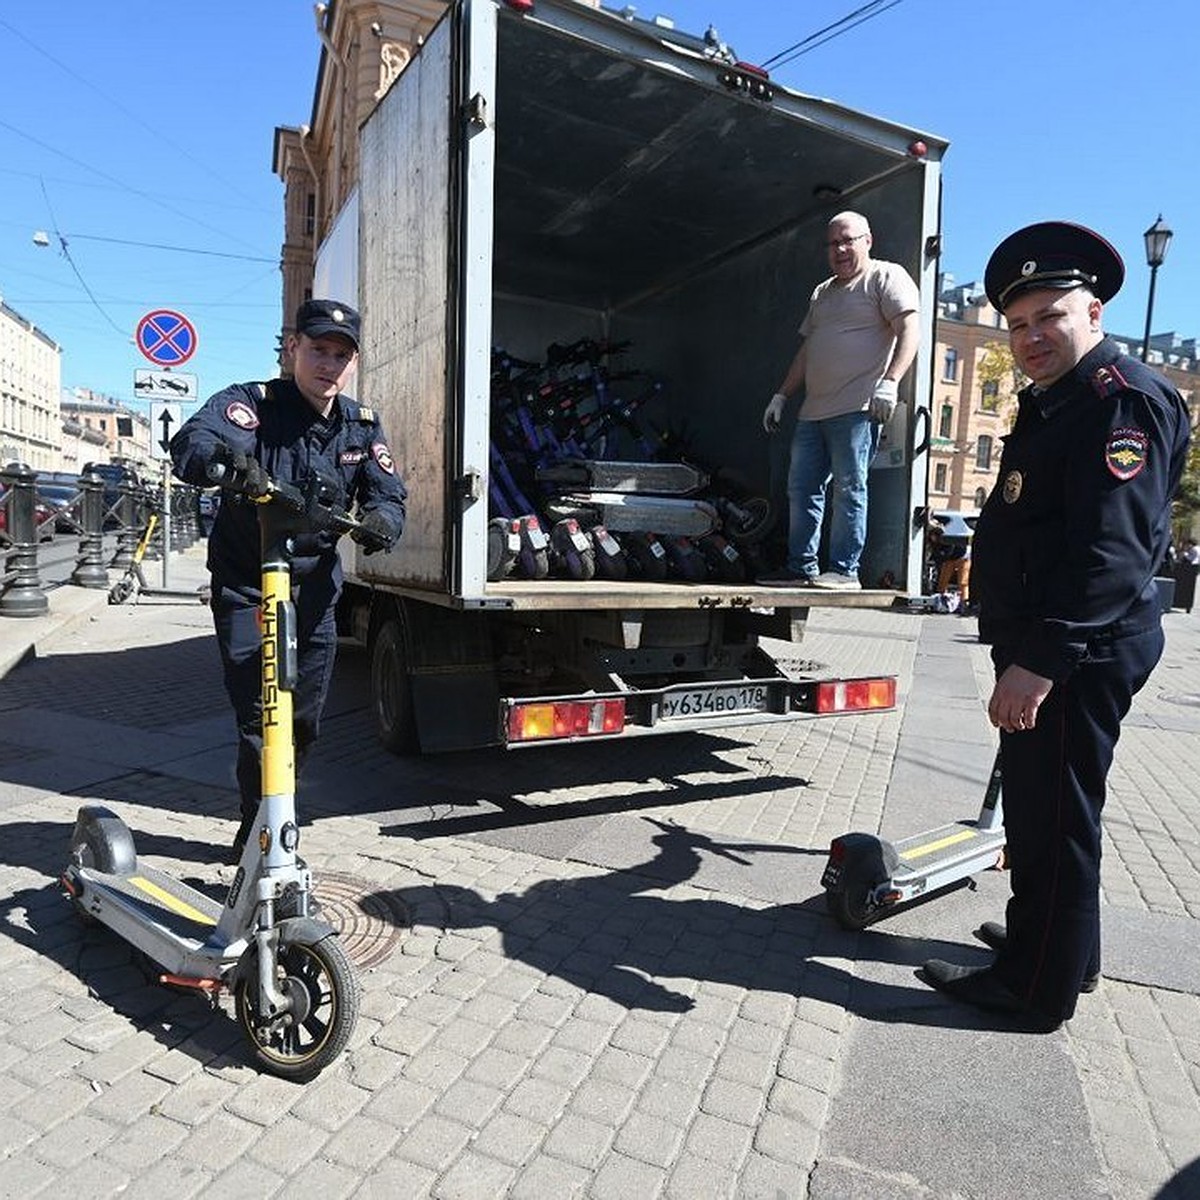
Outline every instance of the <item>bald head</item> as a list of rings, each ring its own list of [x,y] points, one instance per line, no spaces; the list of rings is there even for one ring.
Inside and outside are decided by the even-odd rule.
[[[870,261],[870,252],[872,237],[867,219],[859,213],[847,211],[834,216],[828,223],[826,240],[830,266],[836,278],[843,282],[850,282],[864,273]]]

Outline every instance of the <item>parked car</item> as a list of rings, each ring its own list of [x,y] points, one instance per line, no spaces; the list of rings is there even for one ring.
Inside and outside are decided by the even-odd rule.
[[[221,503],[221,494],[219,489],[204,490],[199,493],[198,501],[199,515],[203,534],[207,536],[211,530]]]
[[[43,501],[35,498],[34,518],[39,531],[39,540],[48,541],[53,539],[56,522],[52,520],[55,510]],[[4,486],[0,483],[0,546],[11,545],[11,538],[8,533],[8,515],[7,492]]]
[[[53,526],[57,532],[78,533],[82,530],[79,518],[79,506],[77,502],[80,492],[78,478],[74,483],[46,480],[39,477],[36,483],[36,491],[39,499],[57,515]]]
[[[137,485],[140,481],[138,475],[132,468],[122,463],[89,463],[84,466],[84,472],[94,472],[104,479],[104,510],[105,514],[104,527],[107,531],[121,524],[120,519],[114,509],[120,497],[120,485],[127,480]]]

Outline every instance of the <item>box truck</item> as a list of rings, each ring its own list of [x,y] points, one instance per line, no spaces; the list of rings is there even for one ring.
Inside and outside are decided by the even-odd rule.
[[[359,181],[319,252],[314,293],[358,299],[364,321],[357,399],[379,412],[409,491],[408,528],[395,552],[368,556],[349,546],[340,628],[369,646],[372,711],[383,743],[398,753],[637,736],[879,709],[894,703],[894,679],[819,679],[780,665],[763,642],[800,640],[812,605],[885,605],[919,583],[939,229],[940,160],[946,144],[936,137],[785,88],[717,42],[572,0],[457,0],[361,126]],[[902,263],[921,288],[921,348],[871,471],[869,530],[859,593],[757,586],[752,544],[774,520],[777,553],[786,531],[787,434],[765,435],[760,416],[793,354],[810,290],[828,274],[824,226],[841,209],[864,213],[874,229],[874,255]],[[604,556],[604,537],[629,562],[603,574]],[[714,553],[750,561],[726,572]],[[550,428],[566,412],[575,423],[568,435]],[[678,553],[660,570],[654,546]],[[687,551],[705,545],[708,573]],[[604,437],[586,437],[588,420],[600,422]]]

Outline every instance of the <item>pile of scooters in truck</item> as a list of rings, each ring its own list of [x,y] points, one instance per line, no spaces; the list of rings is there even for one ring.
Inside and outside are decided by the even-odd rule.
[[[765,569],[759,547],[775,523],[770,501],[754,494],[728,471],[707,469],[688,448],[682,435],[654,427],[641,410],[663,392],[663,382],[644,370],[610,370],[609,361],[629,346],[585,338],[566,345],[551,343],[542,362],[525,361],[496,348],[492,354],[488,562],[488,580],[555,578],[740,583]]]

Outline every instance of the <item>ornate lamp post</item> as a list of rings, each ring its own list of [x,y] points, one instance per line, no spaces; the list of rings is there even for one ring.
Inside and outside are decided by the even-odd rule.
[[[1144,234],[1145,249],[1147,263],[1151,269],[1149,293],[1147,307],[1145,331],[1141,349],[1141,360],[1146,363],[1150,344],[1151,328],[1157,270],[1163,263],[1173,232],[1164,222],[1160,212],[1158,219]]]

